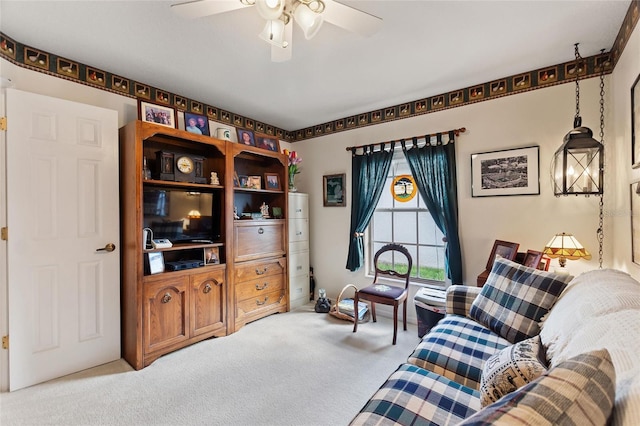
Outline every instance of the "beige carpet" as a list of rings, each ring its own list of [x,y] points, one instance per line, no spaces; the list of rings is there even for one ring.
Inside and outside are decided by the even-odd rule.
[[[377,323],[370,322],[360,325],[357,333],[352,333],[352,323],[314,312],[310,304],[289,313],[273,315],[250,324],[230,336],[205,341],[165,356],[141,371],[135,371],[123,360],[118,361],[15,392],[0,394],[0,422],[3,426],[18,425],[278,425],[346,425],[385,380],[409,355],[418,342],[416,326],[411,324],[405,333],[400,322],[397,346],[392,346],[392,324],[390,319],[379,317]]]

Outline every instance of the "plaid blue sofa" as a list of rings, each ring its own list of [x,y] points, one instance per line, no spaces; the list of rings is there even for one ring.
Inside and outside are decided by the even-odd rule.
[[[479,384],[483,364],[486,359],[511,343],[468,317],[472,303],[481,290],[477,287],[463,286],[450,286],[447,290],[446,316],[426,334],[409,357],[407,363],[401,365],[372,397],[353,420],[352,425],[400,424],[407,425],[450,425],[457,424],[481,409]]]
[[[452,286],[447,289],[446,315],[422,339],[408,358],[373,395],[352,421],[350,425],[448,425],[485,426],[498,424],[532,426],[543,424],[583,424],[625,426],[640,426],[640,314],[640,283],[624,272],[610,269],[588,271],[577,277],[540,271],[498,257],[484,287]]]

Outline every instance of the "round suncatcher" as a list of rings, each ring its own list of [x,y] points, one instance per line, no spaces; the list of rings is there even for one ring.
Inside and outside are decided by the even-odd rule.
[[[393,181],[391,186],[391,190],[393,197],[396,201],[403,202],[407,202],[414,198],[418,191],[418,189],[413,176],[409,175],[401,175],[395,177]]]

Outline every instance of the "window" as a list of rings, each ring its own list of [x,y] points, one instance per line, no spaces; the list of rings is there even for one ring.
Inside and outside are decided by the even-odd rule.
[[[373,274],[373,256],[384,244],[395,243],[405,246],[409,251],[413,259],[413,266],[411,274],[413,282],[430,283],[437,282],[441,285],[445,278],[444,264],[445,260],[445,250],[442,233],[435,224],[419,193],[408,202],[401,202],[394,199],[391,190],[392,182],[396,176],[411,175],[411,171],[402,151],[397,149],[381,196],[368,229],[369,235],[369,263],[370,273]],[[402,265],[393,265],[394,259],[389,258],[382,260],[402,271]]]

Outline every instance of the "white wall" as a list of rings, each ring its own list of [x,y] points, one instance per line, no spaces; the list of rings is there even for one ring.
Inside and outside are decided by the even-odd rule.
[[[298,189],[310,193],[311,259],[318,287],[324,287],[333,298],[346,283],[362,286],[370,282],[363,269],[353,273],[345,269],[349,237],[351,198],[351,156],[345,147],[392,140],[463,127],[467,129],[456,141],[460,233],[462,244],[465,283],[474,285],[478,274],[483,270],[495,239],[519,242],[521,250],[534,249],[540,250],[556,232],[572,232],[594,255],[594,260],[569,262],[568,267],[573,274],[597,267],[598,197],[554,197],[548,171],[552,155],[561,144],[565,134],[572,129],[575,110],[575,84],[557,86],[408,119],[326,136],[292,144],[303,158],[303,169],[297,180]],[[471,198],[470,155],[474,153],[527,146],[540,145],[540,195]],[[598,133],[599,119],[599,82],[598,78],[581,81],[581,112],[583,123]],[[347,172],[348,194],[346,208],[322,206],[322,175]],[[610,265],[613,256],[611,239],[605,241],[605,265]],[[554,259],[552,268],[558,265]],[[604,225],[611,230],[609,222]]]
[[[631,252],[630,205],[629,184],[640,180],[640,169],[631,169],[631,86],[640,74],[640,25],[637,25],[634,32],[628,41],[622,56],[617,64],[613,74],[613,83],[610,88],[613,98],[613,119],[609,121],[611,130],[616,136],[608,140],[608,145],[611,153],[615,148],[615,173],[614,184],[606,186],[608,190],[615,195],[615,202],[607,213],[613,223],[613,230],[609,232],[608,238],[615,242],[615,259],[610,266],[625,270],[632,274],[636,279],[640,279],[640,266],[632,262]],[[640,123],[636,123],[636,143],[640,143]],[[634,212],[637,216],[640,212]]]

